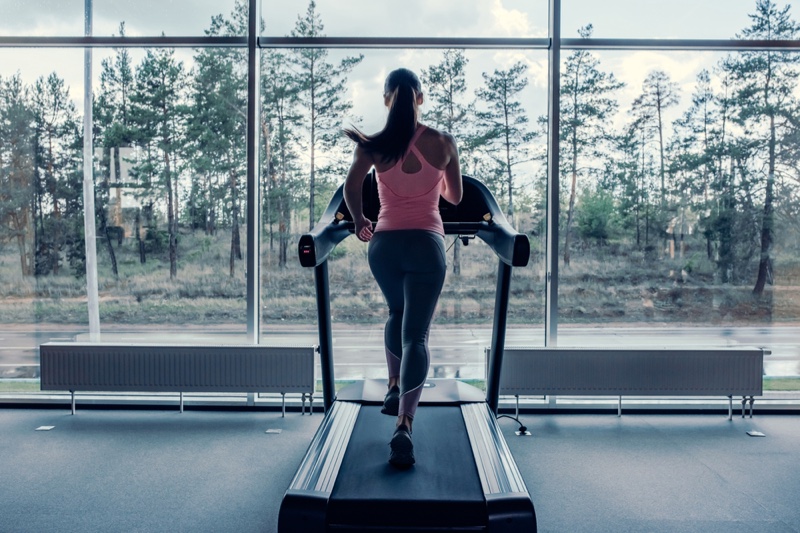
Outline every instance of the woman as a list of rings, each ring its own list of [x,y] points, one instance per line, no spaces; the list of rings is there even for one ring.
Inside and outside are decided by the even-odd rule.
[[[460,203],[463,189],[457,147],[452,136],[420,124],[419,119],[423,95],[419,79],[409,69],[396,69],[387,76],[383,96],[389,113],[384,128],[374,135],[366,135],[355,128],[344,131],[357,144],[344,187],[345,201],[355,223],[355,232],[360,241],[369,242],[368,258],[371,270],[387,301],[389,314],[384,333],[389,382],[382,412],[397,417],[396,429],[390,442],[390,463],[399,467],[410,467],[415,461],[411,437],[414,415],[429,368],[428,331],[445,278],[446,266],[443,224],[438,210],[439,196],[453,204]],[[374,167],[377,173],[381,209],[373,232],[372,222],[364,216],[362,206],[362,186],[367,173]]]

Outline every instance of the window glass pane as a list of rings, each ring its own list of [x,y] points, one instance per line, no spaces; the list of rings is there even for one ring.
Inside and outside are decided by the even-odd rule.
[[[94,163],[97,263],[101,341],[152,342],[245,342],[245,154],[246,66],[242,50],[94,49]],[[2,342],[0,367],[1,377],[37,378],[35,348],[50,339],[88,339],[88,315],[85,264],[83,185],[83,49],[7,49],[1,51],[4,69],[0,74],[0,173],[2,197],[0,217],[0,320],[21,333]]]
[[[95,35],[119,35],[119,24],[125,22],[125,34],[129,36],[151,36],[163,34],[167,36],[202,36],[212,25],[212,17],[223,16],[228,25],[218,31],[218,35],[247,35],[247,3],[234,0],[143,0],[135,2],[122,2],[118,0],[94,0],[94,15],[93,22]]]
[[[84,0],[0,0],[0,11],[3,15],[0,19],[0,35],[13,36],[76,36],[84,34]]]
[[[355,125],[369,133],[382,129],[386,115],[383,96],[383,80],[390,70],[403,64],[415,70],[421,79],[426,100],[422,107],[423,123],[453,132],[461,151],[462,172],[486,183],[504,209],[513,206],[513,224],[531,238],[532,257],[529,266],[516,269],[512,283],[509,344],[539,345],[543,342],[544,238],[545,201],[543,156],[544,134],[538,120],[546,111],[546,54],[514,51],[405,50],[305,50],[316,55],[319,72],[332,72],[348,60],[352,66],[338,78],[318,77],[318,95],[334,83],[344,83],[331,101],[317,104],[340,110],[317,117],[314,169],[314,224],[319,220],[333,193],[343,183],[354,145],[340,134],[342,128]],[[300,52],[264,49],[264,118],[268,123],[270,154],[266,192],[264,209],[266,223],[262,248],[264,295],[264,328],[267,337],[281,332],[308,335],[302,338],[316,343],[316,310],[313,269],[298,265],[298,237],[309,229],[311,158],[311,105],[308,89],[288,90],[296,84],[309,81]],[[484,349],[490,345],[498,261],[489,247],[477,238],[465,246],[450,234],[447,238],[448,275],[431,330],[432,377],[484,378]],[[377,378],[386,376],[382,328],[387,316],[386,303],[368,267],[365,244],[350,236],[340,243],[329,262],[331,302],[337,379]],[[510,128],[512,193],[509,198],[505,148],[497,134],[492,141],[482,139],[502,115],[497,92],[487,92],[485,75],[494,80],[505,79],[510,95],[508,110],[517,124]],[[451,116],[444,84],[431,82],[434,74],[446,72],[463,84],[452,100],[454,110]],[[461,274],[454,273],[457,260]]]
[[[314,11],[322,24],[315,25],[318,36],[393,37],[545,37],[547,33],[547,2],[542,0],[477,0],[470,2],[454,0],[441,0],[434,2],[423,0],[413,0],[402,3],[377,2],[369,0],[355,0],[344,4],[335,0],[318,0]],[[263,35],[284,36],[296,31],[298,20],[308,17],[309,2],[294,3],[278,2],[274,0],[260,0],[265,24]]]
[[[223,35],[233,34],[246,35],[246,3],[229,0],[143,0],[135,2],[125,2],[117,0],[93,0],[93,35],[98,36],[119,35],[120,23],[125,22],[125,36],[157,36],[163,34],[167,36],[203,36],[212,23],[212,17],[219,15],[229,16],[234,11],[243,14],[244,25],[236,24],[233,30]],[[0,0],[0,34],[12,36],[84,36],[85,0]]]
[[[797,344],[786,344],[800,313],[798,265],[800,258],[796,131],[793,120],[770,119],[770,108],[777,116],[796,117],[796,85],[800,54],[664,52],[590,52],[578,50],[566,53],[562,66],[561,123],[561,194],[559,298],[560,344],[614,345],[618,343],[675,346],[731,345],[772,346],[773,354],[764,360],[767,377],[798,376],[800,361]]]
[[[0,337],[0,390],[38,390],[38,383],[25,383],[39,377],[37,345],[51,338],[69,336],[83,329],[86,318],[86,287],[80,262],[72,262],[70,258],[79,256],[84,247],[77,235],[82,235],[82,170],[80,140],[82,113],[82,50],[65,50],[0,49],[0,214],[0,322],[3,332]]]
[[[211,47],[207,49],[135,49],[97,50],[95,64],[95,108],[94,112],[98,274],[101,295],[100,318],[105,340],[113,329],[128,328],[148,335],[149,342],[193,342],[203,334],[236,333],[245,337],[246,180],[245,133],[246,116],[246,51]]]
[[[755,10],[755,3],[751,0],[674,0],[667,2],[659,0],[616,0],[599,2],[595,0],[562,0],[562,38],[577,38],[579,29],[591,24],[594,31],[591,37],[602,38],[647,38],[670,39],[725,39],[732,38],[751,22],[747,16]],[[776,2],[782,8],[786,2]]]

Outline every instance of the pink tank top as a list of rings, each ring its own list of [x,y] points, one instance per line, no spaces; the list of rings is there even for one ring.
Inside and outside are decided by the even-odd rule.
[[[444,171],[433,166],[424,158],[415,145],[416,141],[427,126],[420,125],[411,139],[408,152],[392,167],[378,174],[378,191],[381,206],[375,231],[386,231],[410,229],[419,229],[432,231],[444,235],[444,229],[438,207]],[[403,163],[409,153],[413,153],[421,164],[421,169],[413,173],[405,173],[402,169]]]

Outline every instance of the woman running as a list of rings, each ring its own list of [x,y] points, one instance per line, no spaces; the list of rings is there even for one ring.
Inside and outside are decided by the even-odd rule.
[[[396,429],[390,442],[390,463],[399,467],[410,467],[415,461],[411,437],[413,420],[429,368],[428,331],[445,278],[446,266],[443,225],[438,208],[440,196],[454,205],[461,201],[463,188],[456,142],[451,135],[420,124],[419,106],[424,102],[419,78],[410,70],[402,68],[391,72],[385,81],[384,100],[389,112],[384,128],[376,134],[367,135],[355,128],[345,130],[345,134],[356,143],[354,158],[345,182],[344,198],[355,223],[355,232],[360,241],[369,242],[368,256],[370,268],[388,304],[389,314],[384,333],[389,382],[382,412],[397,417]],[[364,216],[362,206],[362,185],[367,174],[374,166],[378,177],[378,189],[381,207],[374,230],[371,221]]]

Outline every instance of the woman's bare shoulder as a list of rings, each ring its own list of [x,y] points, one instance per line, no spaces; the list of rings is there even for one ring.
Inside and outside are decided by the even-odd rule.
[[[457,157],[457,150],[455,147],[455,141],[451,134],[428,126],[426,130],[421,134],[417,146],[422,153],[426,160],[437,168],[444,169],[453,157]]]
[[[422,140],[438,147],[442,149],[446,149],[455,145],[455,139],[451,134],[445,131],[439,130],[429,126],[426,126],[426,131],[421,136]]]

